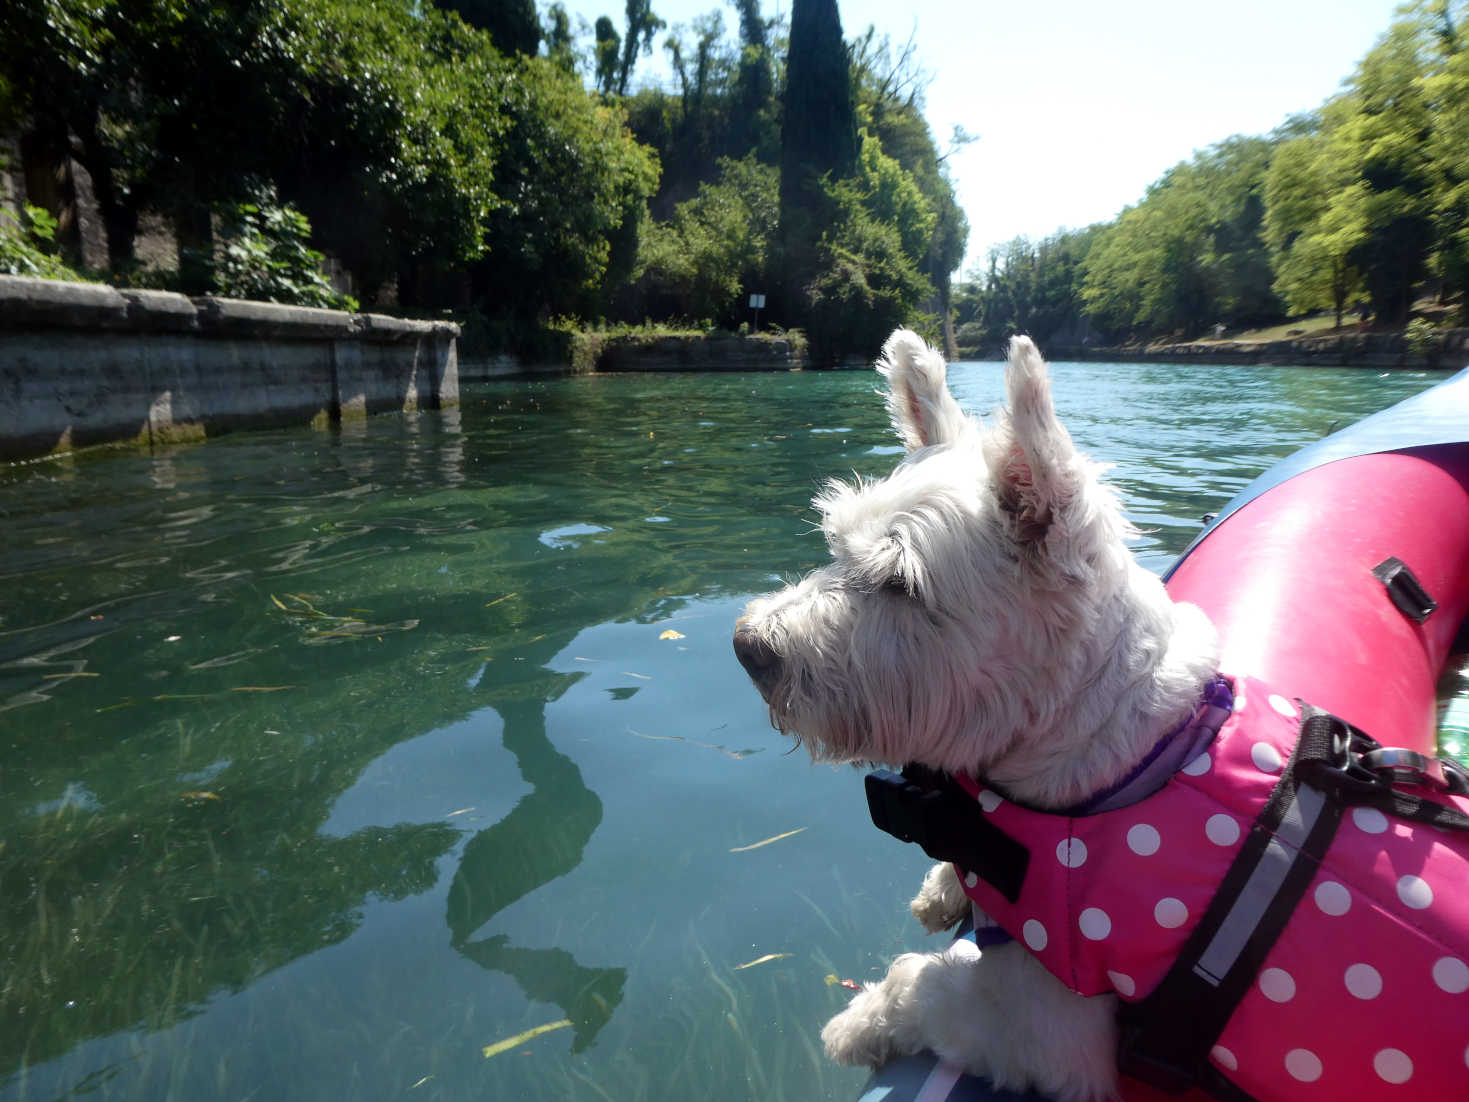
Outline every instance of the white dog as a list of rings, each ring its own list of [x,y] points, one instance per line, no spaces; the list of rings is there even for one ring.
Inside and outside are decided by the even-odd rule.
[[[1018,802],[1042,809],[1068,807],[1120,780],[1167,733],[1189,717],[1218,666],[1214,630],[1197,607],[1172,602],[1158,579],[1138,564],[1123,541],[1131,533],[1114,492],[1099,481],[1100,468],[1078,452],[1054,414],[1045,364],[1027,337],[1011,340],[1006,377],[1009,409],[987,428],[965,415],[947,389],[943,358],[913,333],[899,330],[888,341],[878,368],[888,381],[887,410],[909,454],[887,479],[855,485],[831,484],[817,500],[833,561],[789,588],[751,602],[737,628],[734,649],[764,697],[777,728],[801,735],[817,761],[911,763],[983,777]],[[862,992],[822,1030],[827,1053],[841,1063],[879,1065],[892,1057],[928,1049],[1001,1087],[1032,1088],[1059,1099],[1100,1099],[1117,1091],[1115,996],[1083,998],[1062,985],[1018,941],[965,957],[935,953],[900,956],[881,983]],[[945,930],[970,912],[970,902],[950,863],[933,867],[911,907],[926,930]]]

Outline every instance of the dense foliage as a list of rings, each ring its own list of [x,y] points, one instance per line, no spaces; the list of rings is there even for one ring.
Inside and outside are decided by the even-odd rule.
[[[875,30],[844,43],[835,0],[794,0],[789,47],[784,24],[762,14],[760,0],[729,0],[738,21],[731,35],[717,6],[690,26],[667,27],[650,0],[631,0],[579,31],[558,2],[537,11],[534,0],[126,0],[16,0],[0,9],[0,111],[21,129],[28,162],[66,184],[44,200],[58,213],[70,203],[69,158],[89,176],[105,230],[112,278],[315,304],[335,300],[316,268],[326,252],[365,305],[469,310],[479,332],[512,344],[553,318],[639,322],[647,318],[739,326],[750,293],[770,294],[769,321],[815,328],[824,357],[871,353],[874,331],[901,322],[946,289],[964,242],[964,224],[921,112],[921,76],[905,56],[892,62]],[[178,242],[177,270],[139,272],[135,253],[141,224],[161,216]],[[634,76],[661,38],[676,86],[633,88]]]
[[[322,254],[309,247],[309,222],[297,209],[280,203],[270,188],[261,186],[250,200],[235,204],[223,211],[217,259],[210,258],[215,267],[213,286],[226,297],[278,302],[334,309],[356,309],[357,301],[336,291],[321,270]]]
[[[749,294],[768,294],[765,322],[807,329],[816,362],[871,356],[886,329],[907,322],[988,352],[1017,330],[1059,345],[1185,337],[1262,325],[1314,310],[1399,328],[1429,295],[1462,313],[1469,285],[1469,0],[1422,0],[1405,8],[1333,99],[1266,136],[1228,138],[1172,168],[1111,223],[1002,245],[955,295],[949,279],[963,256],[968,227],[945,169],[945,150],[923,119],[924,74],[911,41],[897,47],[874,27],[844,39],[837,0],[792,0],[788,22],[763,14],[760,0],[729,0],[687,25],[668,27],[650,0],[622,0],[620,10],[576,27],[562,4],[520,0],[14,0],[0,7],[0,121],[19,131],[29,180],[55,180],[41,219],[5,229],[6,265],[64,272],[80,261],[70,163],[86,173],[104,227],[111,278],[310,302],[329,301],[317,256],[327,254],[365,305],[462,311],[503,346],[526,342],[544,324],[664,321],[733,328],[749,320]],[[147,220],[163,219],[178,241],[177,269],[140,273],[135,243]],[[640,61],[661,45],[673,74],[669,87],[635,86]]]
[[[1424,295],[1456,305],[1462,318],[1469,289],[1469,53],[1463,0],[1426,0],[1407,6],[1334,97],[1312,114],[1296,117],[1266,137],[1233,137],[1172,168],[1115,221],[1033,243],[1022,238],[994,251],[988,269],[963,287],[956,306],[964,344],[991,350],[1010,333],[1024,331],[1060,344],[1203,335],[1216,326],[1246,328],[1316,311],[1331,311],[1338,327],[1352,311],[1379,326],[1401,328]]]

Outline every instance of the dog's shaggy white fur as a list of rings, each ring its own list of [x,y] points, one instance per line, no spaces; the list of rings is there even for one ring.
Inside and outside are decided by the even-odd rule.
[[[887,479],[851,485],[833,482],[816,500],[833,560],[793,586],[751,602],[735,631],[735,650],[764,697],[778,729],[801,735],[818,761],[923,765],[978,775],[1022,802],[1046,809],[1071,805],[1121,779],[1163,735],[1189,716],[1218,663],[1213,629],[1197,607],[1172,602],[1158,579],[1138,565],[1124,542],[1131,533],[1114,492],[1098,480],[1101,468],[1079,453],[1054,413],[1045,364],[1029,338],[1012,339],[1006,371],[1008,406],[986,427],[964,414],[946,386],[944,359],[912,332],[898,330],[888,341],[877,369],[888,379],[888,413],[909,454]],[[843,1063],[873,1065],[927,1048],[1002,1087],[1033,1088],[1060,1099],[1099,1099],[1116,1092],[1114,998],[1075,996],[1015,942],[966,958],[936,953],[899,956],[882,982],[862,992],[822,1030],[828,1055]],[[950,865],[937,865],[910,906],[930,932],[953,926],[971,907]]]

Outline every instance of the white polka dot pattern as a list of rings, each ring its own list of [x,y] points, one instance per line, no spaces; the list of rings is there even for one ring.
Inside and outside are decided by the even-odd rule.
[[[1469,1097],[1469,1036],[1469,836],[1436,830],[1425,844],[1422,828],[1372,807],[1348,808],[1332,843],[1276,946],[1253,978],[1236,1012],[1208,1055],[1212,1065],[1255,1097],[1324,1100],[1355,1097],[1387,1098],[1397,1085],[1424,1098]],[[1193,755],[1162,791],[1120,811],[1076,816],[1036,813],[988,792],[994,824],[1026,844],[1032,856],[1019,902],[1005,902],[983,879],[971,893],[977,908],[1002,919],[1026,948],[1078,993],[1134,1000],[1155,989],[1205,910],[1239,849],[1255,837],[1253,825],[1290,759],[1298,727],[1292,693],[1251,681],[1249,713],[1238,707],[1214,742]],[[1365,1023],[1361,1030],[1341,1028],[1344,1021]],[[1469,799],[1448,798],[1469,812]]]
[[[1283,759],[1279,750],[1273,745],[1263,742],[1256,742],[1251,749],[1251,759],[1257,768],[1263,772],[1270,773],[1277,773],[1283,768]]]
[[[970,871],[965,874],[964,878],[964,882],[967,887],[972,889],[978,885],[978,878],[976,873]]]
[[[1079,928],[1084,937],[1092,941],[1100,941],[1106,939],[1111,932],[1112,925],[1110,917],[1099,908],[1087,908],[1082,911],[1078,920]]]
[[[1038,919],[1028,919],[1022,927],[1022,936],[1027,946],[1036,952],[1042,952],[1046,947],[1049,940],[1047,932],[1044,926]]]
[[[1387,830],[1388,824],[1386,817],[1382,812],[1374,808],[1358,807],[1352,810],[1351,817],[1353,824],[1360,830],[1368,834],[1382,834]]]
[[[984,789],[979,793],[977,798],[982,810],[987,813],[991,813],[1001,806],[1004,801],[998,794],[988,789]]]
[[[1154,916],[1157,923],[1166,929],[1173,929],[1183,925],[1187,921],[1188,915],[1187,907],[1181,900],[1171,897],[1162,898],[1154,907]]]
[[[1319,883],[1314,892],[1314,900],[1320,911],[1327,915],[1338,916],[1346,914],[1351,906],[1351,897],[1349,891],[1339,883],[1330,880]]]
[[[1129,849],[1140,856],[1150,856],[1157,852],[1161,843],[1161,836],[1156,828],[1146,823],[1140,823],[1131,827],[1127,832],[1126,839]]]
[[[1396,1085],[1408,1082],[1413,1075],[1413,1062],[1401,1049],[1385,1048],[1374,1054],[1373,1067],[1378,1076],[1385,1082]]]
[[[1432,974],[1435,984],[1442,990],[1451,994],[1459,994],[1469,990],[1469,965],[1455,957],[1442,957],[1433,965]]]
[[[1279,694],[1270,694],[1268,701],[1272,709],[1286,718],[1295,719],[1298,714],[1295,705],[1289,700]]]
[[[1087,848],[1084,842],[1078,838],[1068,838],[1063,840],[1057,845],[1056,856],[1062,866],[1073,869],[1079,868],[1085,863],[1087,856]]]
[[[1321,1077],[1323,1070],[1322,1062],[1316,1054],[1304,1048],[1297,1048],[1289,1051],[1285,1057],[1286,1070],[1294,1080],[1305,1083],[1313,1082]]]
[[[1240,837],[1241,829],[1237,820],[1228,814],[1219,813],[1209,817],[1205,824],[1205,833],[1211,843],[1221,846],[1232,846]]]
[[[1287,1003],[1295,996],[1296,986],[1292,975],[1279,968],[1268,968],[1261,972],[1258,982],[1261,991],[1266,998],[1276,1003]]]
[[[1425,880],[1415,875],[1408,874],[1401,877],[1397,884],[1397,895],[1404,905],[1416,910],[1422,910],[1431,906],[1434,898],[1432,888]]]
[[[1348,992],[1358,999],[1365,1000],[1375,999],[1380,995],[1383,985],[1380,973],[1370,965],[1363,963],[1355,963],[1347,968],[1344,974],[1344,981]]]
[[[1181,772],[1188,776],[1197,777],[1206,774],[1212,766],[1212,760],[1207,751],[1197,755],[1182,767]]]

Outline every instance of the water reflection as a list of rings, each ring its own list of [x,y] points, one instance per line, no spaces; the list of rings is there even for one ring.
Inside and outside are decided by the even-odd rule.
[[[514,756],[523,780],[533,788],[504,819],[474,835],[464,848],[447,894],[446,920],[455,950],[484,969],[503,972],[516,980],[528,1001],[557,1004],[574,1026],[574,1053],[586,1048],[611,1017],[621,999],[626,976],[624,968],[587,968],[565,950],[517,948],[504,933],[475,937],[504,908],[580,865],[587,845],[602,819],[602,801],[584,785],[580,770],[569,758],[555,750],[546,735],[545,708],[578,678],[549,674],[529,686],[526,698],[496,705],[504,724],[503,744]]]
[[[584,379],[470,388],[461,412],[380,417],[325,433],[260,433],[146,455],[83,456],[0,474],[0,982],[0,1100],[95,1090],[100,1097],[398,1097],[421,1081],[417,1097],[658,1097],[845,1096],[847,1082],[816,1051],[813,1028],[835,1004],[824,974],[852,975],[899,947],[910,870],[865,827],[857,783],[765,749],[786,750],[728,652],[728,623],[745,595],[826,559],[808,499],[825,477],[881,474],[896,451],[868,375]],[[1397,378],[1060,366],[1056,393],[1081,445],[1114,462],[1148,564],[1160,566],[1196,532],[1198,517],[1303,438],[1427,384]],[[1000,397],[999,365],[956,366],[960,398],[981,411]],[[483,1046],[562,1017],[570,1033],[486,1062]],[[730,848],[798,827],[795,840],[734,858]],[[771,952],[792,954],[747,972],[733,968]]]

